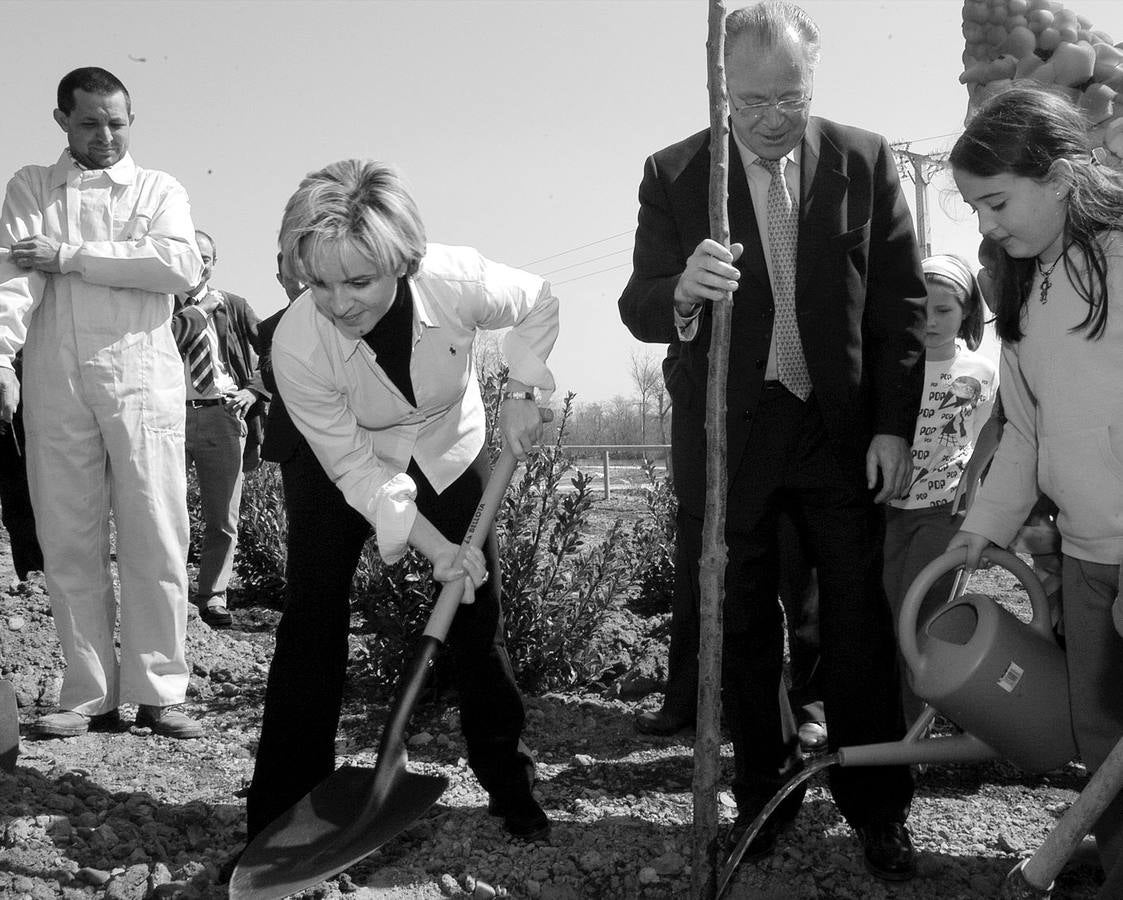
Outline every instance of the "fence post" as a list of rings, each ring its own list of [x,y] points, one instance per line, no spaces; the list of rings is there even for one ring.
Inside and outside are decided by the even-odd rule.
[[[610,450],[604,450],[603,455],[603,476],[604,480],[603,493],[604,500],[610,499]]]

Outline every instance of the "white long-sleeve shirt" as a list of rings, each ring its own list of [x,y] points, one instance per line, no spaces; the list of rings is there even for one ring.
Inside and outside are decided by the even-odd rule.
[[[1102,240],[1107,260],[1107,329],[1099,339],[1087,340],[1086,331],[1071,332],[1084,319],[1089,307],[1069,280],[1063,261],[1053,271],[1046,304],[1040,302],[1040,273],[1036,274],[1022,317],[1023,339],[1003,346],[1000,366],[1001,396],[1007,420],[995,458],[962,528],[1008,547],[1036,501],[1039,488],[1060,507],[1057,522],[1065,555],[1114,566],[1123,561],[1123,232],[1112,232]],[[1068,250],[1078,270],[1082,264],[1077,248]]]
[[[558,303],[547,282],[535,275],[490,261],[473,249],[429,244],[418,273],[410,278],[413,307],[413,342],[409,370],[417,407],[407,401],[378,364],[376,356],[364,340],[347,338],[316,307],[309,291],[294,301],[273,334],[272,357],[276,382],[290,416],[345,499],[373,525],[382,558],[390,563],[403,556],[416,515],[416,487],[405,471],[412,457],[438,493],[454,482],[475,459],[485,442],[485,413],[474,366],[473,342],[477,331],[510,328],[502,343],[511,378],[538,389],[544,403],[556,386],[545,362],[558,335]]]
[[[65,150],[53,166],[24,166],[9,182],[0,214],[0,247],[7,248],[19,240],[41,233],[60,242],[59,259],[61,274],[50,275],[16,266],[8,254],[0,254],[0,367],[11,367],[11,359],[25,341],[32,315],[52,316],[56,325],[74,333],[79,360],[90,360],[139,333],[157,329],[171,318],[173,293],[187,291],[202,278],[202,262],[195,244],[188,197],[179,182],[163,172],[139,168],[128,153],[110,169],[88,170],[78,167]]]

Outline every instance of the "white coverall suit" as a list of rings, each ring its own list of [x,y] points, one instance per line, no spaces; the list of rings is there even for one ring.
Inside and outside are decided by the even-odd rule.
[[[174,293],[188,291],[202,276],[186,190],[166,173],[138,168],[128,154],[108,170],[81,170],[65,151],[55,166],[25,166],[9,182],[0,219],[0,247],[38,233],[58,240],[61,275],[21,269],[0,252],[0,366],[10,366],[13,354],[25,342],[23,384],[29,482],[53,614],[67,664],[59,707],[94,716],[116,708],[121,700],[159,707],[183,702],[190,672],[185,659],[188,525],[184,449],[185,393],[183,365],[169,326]],[[109,512],[113,508],[120,592],[120,663],[113,644],[117,604],[111,579]]]

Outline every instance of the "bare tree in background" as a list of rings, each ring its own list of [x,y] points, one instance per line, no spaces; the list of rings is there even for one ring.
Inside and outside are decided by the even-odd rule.
[[[477,330],[473,347],[475,366],[478,379],[482,382],[486,380],[488,376],[497,372],[506,364],[502,354],[500,343],[505,331],[493,331]]]
[[[633,350],[630,356],[631,367],[630,374],[636,394],[640,417],[640,443],[647,443],[647,424],[653,402],[655,402],[660,426],[660,442],[665,442],[664,421],[666,413],[666,393],[663,380],[660,357],[650,351],[646,350]]]

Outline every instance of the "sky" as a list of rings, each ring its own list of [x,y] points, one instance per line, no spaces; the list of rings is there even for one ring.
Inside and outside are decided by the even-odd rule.
[[[262,318],[284,305],[284,297],[274,278],[277,231],[283,206],[304,175],[340,158],[368,156],[397,164],[411,186],[431,241],[475,246],[488,257],[547,276],[561,302],[561,333],[550,361],[559,389],[587,402],[631,394],[630,359],[633,353],[662,355],[663,347],[635,342],[618,319],[616,301],[627,280],[643,162],[649,154],[709,125],[706,73],[707,2],[698,0],[273,0],[84,2],[6,0],[0,42],[8,100],[0,152],[0,178],[29,163],[52,164],[66,143],[52,116],[58,79],[84,64],[106,67],[129,86],[135,116],[130,150],[139,165],[171,172],[188,189],[195,224],[215,236],[219,250],[212,285],[244,296]],[[919,152],[948,150],[963,123],[968,93],[958,82],[963,46],[959,0],[808,0],[802,4],[821,27],[823,50],[816,76],[812,113],[876,131]],[[978,239],[974,221],[945,175],[929,186],[933,247],[975,257]],[[1123,6],[1112,0],[1065,3],[1123,41]],[[906,197],[914,205],[914,184],[904,182]]]

